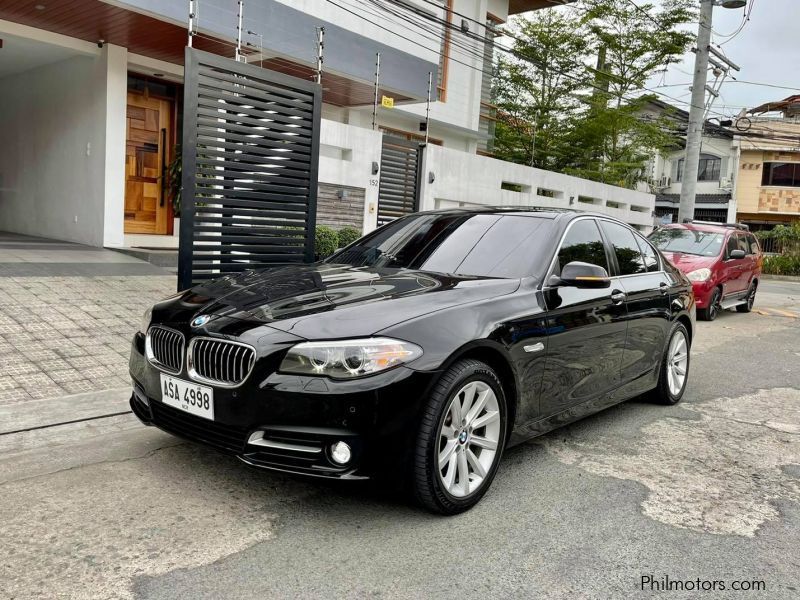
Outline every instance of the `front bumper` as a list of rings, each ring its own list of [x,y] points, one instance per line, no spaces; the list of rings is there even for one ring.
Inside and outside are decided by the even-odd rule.
[[[716,286],[714,282],[710,279],[706,281],[692,282],[692,288],[694,293],[696,305],[697,308],[703,309],[708,307],[712,293]]]
[[[370,478],[382,472],[387,465],[397,465],[406,461],[417,427],[422,402],[436,377],[437,372],[421,372],[402,366],[370,377],[349,381],[336,381],[325,378],[282,374],[275,372],[259,372],[259,363],[275,364],[260,359],[250,377],[238,389],[214,388],[214,421],[186,413],[161,402],[160,371],[148,362],[144,355],[144,337],[138,333],[133,342],[129,366],[134,388],[130,402],[133,412],[142,422],[181,437],[209,445],[256,467],[302,475],[343,479]],[[336,464],[331,458],[330,446],[339,441],[345,441],[352,449],[352,459],[345,465]],[[179,378],[189,380],[184,368]]]

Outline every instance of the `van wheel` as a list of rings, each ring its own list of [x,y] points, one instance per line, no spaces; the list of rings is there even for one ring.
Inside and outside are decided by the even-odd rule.
[[[712,294],[707,308],[703,309],[698,309],[697,314],[698,318],[702,320],[709,321],[715,320],[719,313],[720,309],[720,304],[721,294],[719,288],[715,288]]]
[[[420,428],[415,443],[411,479],[413,494],[418,503],[431,512],[448,515],[458,514],[476,505],[489,488],[496,473],[505,444],[507,420],[506,401],[499,378],[489,366],[477,360],[466,359],[457,362],[445,372],[435,387],[423,411]]]
[[[748,313],[752,310],[754,303],[757,286],[757,284],[754,280],[751,284],[749,289],[746,303],[738,305],[736,307],[737,312],[744,313]]]

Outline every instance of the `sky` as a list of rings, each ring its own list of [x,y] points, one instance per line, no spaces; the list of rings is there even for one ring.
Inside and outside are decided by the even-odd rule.
[[[766,102],[778,100],[800,92],[800,0],[748,0],[753,3],[749,20],[736,37],[728,37],[737,30],[742,21],[745,9],[727,9],[720,7],[714,8],[712,44],[720,44],[726,56],[742,69],[737,73],[732,72],[736,80],[789,87],[793,89],[779,89],[736,82],[728,78],[722,85],[720,97],[716,99],[712,111],[730,116],[737,114],[742,107],[752,108]],[[682,63],[672,65],[664,77],[659,75],[649,82],[648,87],[677,99],[685,104],[663,97],[664,101],[686,109],[688,104],[695,54],[687,53]],[[644,4],[644,0],[633,0],[639,4]]]

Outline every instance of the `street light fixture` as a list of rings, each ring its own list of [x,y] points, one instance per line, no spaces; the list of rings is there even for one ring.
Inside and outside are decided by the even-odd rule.
[[[722,0],[719,2],[719,6],[729,9],[735,9],[742,8],[747,5],[747,0]]]

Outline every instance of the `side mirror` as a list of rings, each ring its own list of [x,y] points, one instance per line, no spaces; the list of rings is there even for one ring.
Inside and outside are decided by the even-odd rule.
[[[741,259],[745,258],[746,254],[744,250],[739,249],[735,249],[730,252],[729,258],[732,259]]]
[[[560,280],[560,285],[582,288],[603,288],[610,287],[610,278],[605,268],[597,265],[577,261],[573,261],[565,265],[562,269]]]

